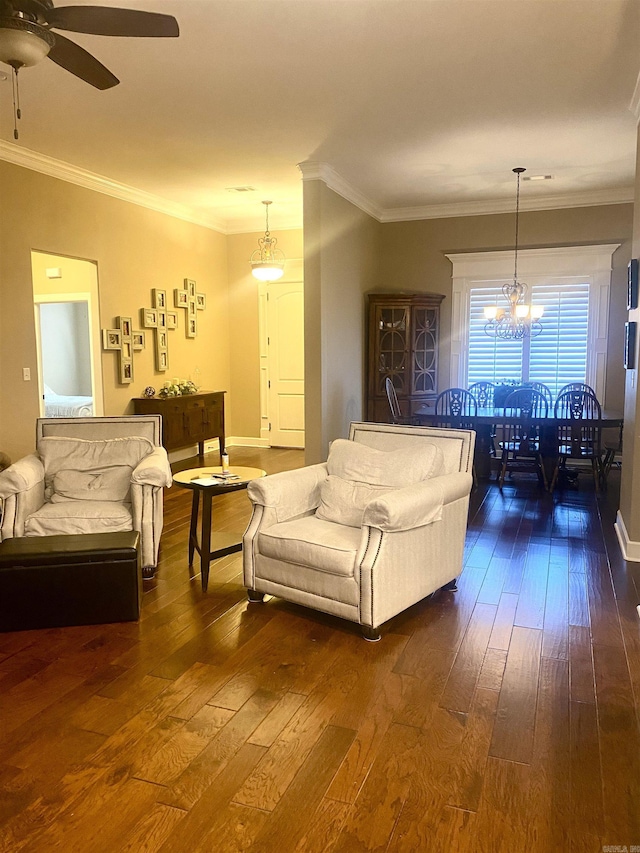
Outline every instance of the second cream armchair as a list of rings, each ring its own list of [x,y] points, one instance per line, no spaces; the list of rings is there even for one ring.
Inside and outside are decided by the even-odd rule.
[[[360,624],[366,640],[380,639],[380,625],[454,579],[461,573],[466,530],[475,434],[471,431],[382,424],[353,423],[348,441],[333,442],[328,462],[274,475],[249,483],[248,494],[255,507],[243,541],[244,581],[251,601],[261,601],[265,592]]]

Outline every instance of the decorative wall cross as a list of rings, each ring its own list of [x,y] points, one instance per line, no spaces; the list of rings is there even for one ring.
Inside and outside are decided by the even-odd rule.
[[[133,382],[133,352],[142,350],[145,346],[145,333],[141,331],[133,331],[132,326],[132,317],[119,316],[115,318],[116,329],[102,329],[102,343],[104,351],[118,351],[119,383],[126,384]]]
[[[196,281],[185,278],[184,282],[184,290],[174,289],[174,301],[175,307],[186,309],[186,314],[185,329],[187,338],[195,338],[197,334],[197,311],[206,309],[206,294],[196,292]]]
[[[152,293],[153,308],[141,308],[141,323],[146,328],[153,329],[155,334],[155,370],[161,372],[168,370],[168,331],[177,329],[177,312],[167,311],[167,295],[165,290],[153,288]]]

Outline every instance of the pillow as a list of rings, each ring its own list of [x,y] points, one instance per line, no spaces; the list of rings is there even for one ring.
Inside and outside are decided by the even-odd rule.
[[[315,514],[320,519],[355,527],[361,527],[365,507],[372,500],[387,492],[437,476],[442,472],[444,463],[442,451],[435,445],[426,442],[419,447],[405,448],[392,451],[381,451],[353,441],[338,439],[332,443],[327,462],[328,478],[320,487],[321,502]]]
[[[149,439],[142,437],[122,437],[110,439],[92,440],[58,436],[47,436],[38,441],[38,449],[45,471],[45,499],[49,502],[57,491],[55,478],[62,472],[67,472],[71,475],[58,480],[61,490],[60,495],[63,500],[123,500],[122,497],[99,497],[94,490],[102,484],[108,494],[121,495],[125,468],[127,476],[127,491],[133,470],[141,460],[153,452],[154,446]],[[77,476],[81,473],[99,476],[110,470],[114,473],[90,486],[91,479],[82,479]]]
[[[53,476],[51,502],[55,503],[70,500],[111,501],[123,502],[128,500],[131,480],[131,473],[132,469],[128,466],[115,466],[99,470],[88,471],[66,470],[60,471]]]

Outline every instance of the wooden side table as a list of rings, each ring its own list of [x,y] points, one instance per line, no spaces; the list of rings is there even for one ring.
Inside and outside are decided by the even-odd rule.
[[[212,478],[212,474],[222,474],[222,467],[209,467],[189,469],[176,473],[173,477],[173,482],[178,486],[193,490],[189,538],[189,566],[193,565],[194,552],[200,554],[202,591],[207,592],[210,561],[241,551],[243,542],[238,540],[238,534],[230,533],[211,533],[212,498],[217,495],[245,489],[251,480],[266,476],[265,470],[249,467],[231,466],[228,473],[237,475],[239,479],[225,482],[219,482]],[[197,529],[200,498],[202,493],[202,504],[200,541],[198,541]]]

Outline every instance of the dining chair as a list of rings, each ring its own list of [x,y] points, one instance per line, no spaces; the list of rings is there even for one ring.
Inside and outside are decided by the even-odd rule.
[[[623,424],[621,423],[619,428],[619,432],[617,440],[613,439],[608,442],[605,437],[604,448],[604,455],[601,466],[601,484],[606,491],[608,476],[612,467],[616,460],[616,456],[622,455],[623,445]],[[620,460],[616,464],[620,465]]]
[[[602,471],[601,427],[589,422],[601,419],[601,407],[595,394],[582,390],[569,390],[559,395],[554,406],[554,415],[558,418],[570,419],[571,423],[557,426],[558,455],[549,491],[553,492],[561,469],[566,469],[567,459],[591,461],[596,493],[598,492]]]
[[[492,408],[494,405],[494,391],[495,387],[494,383],[486,381],[481,381],[472,384],[468,390],[475,398],[479,408]]]
[[[540,482],[546,489],[547,481],[540,446],[540,426],[532,419],[547,416],[549,408],[548,403],[543,394],[532,388],[520,388],[509,395],[505,401],[505,417],[512,420],[505,421],[502,439],[498,445],[501,451],[500,470],[498,476],[499,488],[502,490],[506,473],[521,472],[536,473]]]
[[[417,418],[403,416],[398,399],[396,390],[391,377],[387,376],[385,380],[385,389],[390,409],[391,416],[393,424],[410,425],[419,425]]]
[[[559,391],[556,400],[563,394],[569,391],[575,391],[586,392],[592,394],[597,400],[597,396],[595,391],[592,387],[585,383],[581,382],[574,382],[564,385]]]
[[[549,408],[553,407],[554,401],[553,395],[549,387],[545,384],[541,382],[531,382],[528,387],[531,387],[532,389],[541,393],[547,402]]]
[[[462,388],[449,388],[438,395],[435,402],[435,415],[449,416],[438,425],[442,427],[454,427],[460,429],[474,429],[473,425],[465,421],[465,416],[476,416],[478,405],[476,399],[470,392]]]
[[[493,408],[495,404],[494,397],[495,386],[493,382],[481,381],[473,384],[469,388],[469,392],[475,397],[478,407],[482,409]],[[496,457],[496,447],[495,445],[497,428],[494,423],[490,429],[490,442],[489,451],[492,457]]]

